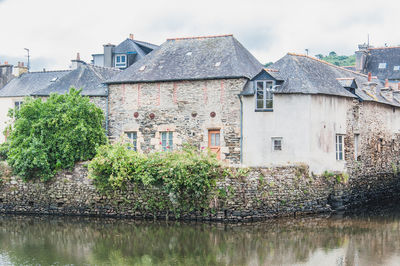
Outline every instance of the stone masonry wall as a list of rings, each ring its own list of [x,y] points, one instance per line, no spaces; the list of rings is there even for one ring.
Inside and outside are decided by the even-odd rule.
[[[240,160],[240,103],[237,95],[241,92],[246,81],[245,79],[223,79],[219,80],[189,81],[109,85],[109,136],[112,141],[116,141],[127,132],[137,132],[137,149],[142,152],[161,151],[161,143],[160,132],[173,131],[173,149],[181,148],[182,143],[189,143],[201,148],[208,148],[208,130],[219,129],[220,133],[221,159],[233,164],[238,164]],[[211,112],[215,112],[215,117],[210,116]],[[154,118],[149,117],[153,114]]]
[[[209,196],[211,210],[183,215],[179,219],[194,220],[230,221],[255,221],[272,217],[311,213],[328,212],[337,209],[343,209],[373,201],[378,201],[399,199],[400,183],[400,176],[391,174],[385,174],[373,176],[359,176],[339,181],[337,176],[309,176],[307,166],[288,166],[284,167],[250,169],[248,175],[218,181],[216,190]],[[146,208],[146,203],[150,198],[154,200],[170,196],[162,194],[158,189],[148,189],[129,186],[125,192],[118,191],[110,194],[102,194],[97,191],[91,180],[87,178],[87,170],[84,164],[78,164],[74,170],[61,172],[51,182],[43,183],[39,181],[26,183],[15,177],[4,178],[0,186],[0,213],[48,214],[65,215],[81,215],[134,218],[143,219],[143,218],[174,219],[168,210],[164,210],[154,213]]]

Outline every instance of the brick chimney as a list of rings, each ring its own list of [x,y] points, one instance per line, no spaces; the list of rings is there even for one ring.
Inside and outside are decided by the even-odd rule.
[[[18,62],[17,66],[13,68],[13,74],[14,76],[18,77],[24,73],[28,72],[28,68],[25,66],[24,67],[24,62]]]
[[[364,73],[365,67],[366,62],[368,54],[368,50],[369,46],[366,44],[360,44],[362,45],[358,45],[359,50],[355,52],[356,59],[355,68],[356,66],[356,71]]]
[[[389,80],[387,79],[385,79],[385,88],[389,88]]]
[[[368,72],[368,82],[371,82],[372,78],[372,73],[370,72]]]
[[[85,62],[80,59],[80,53],[78,52],[76,56],[76,59],[70,61],[72,62],[70,69],[71,68],[72,70],[76,69],[81,66],[87,63],[85,63]]]
[[[0,88],[3,88],[10,80],[14,78],[14,75],[12,74],[13,70],[13,65],[8,64],[7,60],[4,64],[0,64]]]

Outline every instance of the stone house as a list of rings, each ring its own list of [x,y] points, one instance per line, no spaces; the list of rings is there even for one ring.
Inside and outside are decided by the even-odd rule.
[[[50,71],[32,72],[24,73],[10,81],[4,88],[0,89],[0,144],[6,140],[6,134],[3,134],[5,129],[11,121],[8,115],[9,108],[18,108],[23,102],[25,97],[29,96],[46,98],[52,93],[56,93],[63,94],[68,92],[71,87],[82,89],[81,95],[87,96],[98,106],[99,106],[106,115],[107,110],[106,106],[107,100],[107,88],[103,84],[104,81],[110,78],[121,71],[117,69],[97,67],[86,63],[78,59],[72,61],[72,69],[61,71]]]
[[[134,39],[134,35],[130,34],[129,38],[128,38],[116,46],[110,43],[103,45],[105,51],[101,54],[92,54],[92,64],[96,66],[105,67],[110,67],[122,69],[126,69],[131,65],[141,59],[153,50],[158,48],[158,46],[147,42],[139,41]]]
[[[240,164],[240,127],[241,116],[239,95],[248,81],[262,71],[263,66],[231,35],[204,37],[169,39],[157,49],[136,63],[107,82],[109,90],[109,135],[112,141],[118,140],[122,135],[129,138],[137,150],[144,152],[180,149],[183,143],[190,143],[204,149],[209,148],[217,153],[218,157],[233,164]]]
[[[259,166],[274,166],[302,163],[309,165],[312,172],[336,171],[343,172],[355,170],[356,166],[363,165],[367,169],[376,167],[374,160],[383,168],[391,169],[399,149],[397,139],[400,132],[400,92],[384,86],[379,80],[358,72],[339,67],[314,58],[302,55],[288,54],[266,70],[232,35],[189,38],[169,39],[151,54],[107,82],[109,89],[109,137],[114,142],[124,135],[140,152],[159,151],[179,149],[183,143],[191,143],[203,149],[210,148],[222,160],[232,165]]]
[[[391,164],[398,159],[394,156],[383,156],[378,160],[377,148],[385,142],[385,151],[391,151],[392,155],[398,147],[394,141],[400,132],[400,92],[389,87],[383,87],[379,80],[363,74],[330,64],[312,57],[289,53],[271,66],[267,71],[270,75],[264,81],[256,80],[242,92],[243,98],[243,164],[251,166],[282,165],[297,163],[304,163],[310,166],[311,171],[318,173],[325,171],[350,171],[349,166],[368,162],[372,168],[371,155],[375,156],[377,161],[383,160],[386,168],[391,170]]]
[[[381,81],[385,81],[387,79],[390,83],[400,83],[400,47],[396,46],[392,47],[383,47],[375,48],[366,44],[362,44],[364,45],[359,45],[359,50],[355,52],[356,56],[356,70],[360,72],[365,74],[370,73],[374,76],[377,76]],[[398,84],[394,84],[397,88]]]

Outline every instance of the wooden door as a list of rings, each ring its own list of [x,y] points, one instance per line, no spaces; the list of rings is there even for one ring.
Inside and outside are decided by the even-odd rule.
[[[217,155],[217,159],[220,159],[220,148],[221,150],[220,143],[220,130],[209,130],[208,135],[208,146],[211,151],[216,153]]]

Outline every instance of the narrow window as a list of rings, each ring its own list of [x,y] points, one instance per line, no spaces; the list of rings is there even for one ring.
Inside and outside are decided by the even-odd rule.
[[[273,106],[273,92],[272,90],[274,83],[273,81],[257,81],[255,82],[256,86],[256,110],[272,110]]]
[[[275,151],[281,151],[282,149],[282,138],[272,138],[272,150]]]
[[[137,132],[126,132],[126,135],[129,141],[129,144],[131,144],[129,147],[129,149],[134,149],[132,150],[137,151]]]
[[[360,159],[358,159],[359,155],[359,134],[354,134],[354,158],[356,161]]]
[[[336,135],[336,160],[344,160],[343,149],[343,135]]]
[[[173,149],[173,132],[169,131],[167,132],[161,132],[161,137],[162,151],[172,151]]]

